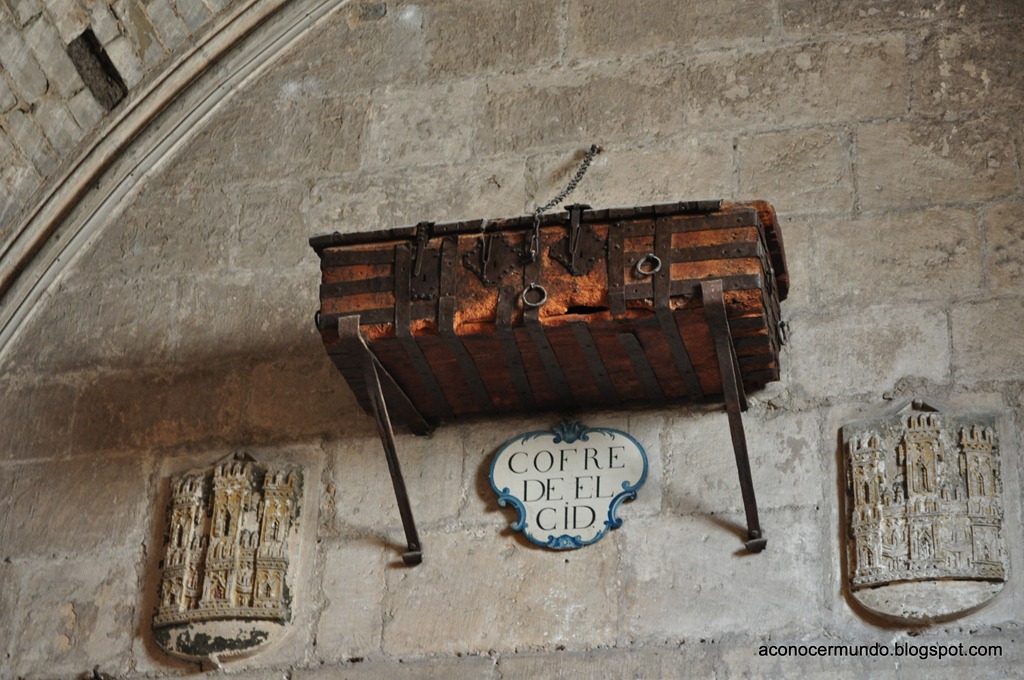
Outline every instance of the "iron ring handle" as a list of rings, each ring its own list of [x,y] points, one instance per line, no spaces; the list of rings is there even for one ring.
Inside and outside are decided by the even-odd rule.
[[[635,274],[639,277],[649,277],[659,272],[662,266],[662,260],[653,253],[649,253],[639,260],[638,260],[634,268]]]
[[[544,287],[539,284],[531,283],[522,291],[521,298],[525,306],[533,308],[539,307],[545,304],[547,300],[547,293]],[[532,291],[539,291],[540,297],[532,301],[527,295]]]

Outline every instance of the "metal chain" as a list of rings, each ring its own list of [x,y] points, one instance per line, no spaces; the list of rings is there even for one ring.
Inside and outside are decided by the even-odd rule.
[[[539,232],[542,214],[554,207],[569,196],[577,187],[589,168],[594,157],[601,152],[602,148],[593,143],[573,177],[563,189],[552,199],[534,211],[534,217],[533,232],[530,244],[529,253],[531,262],[535,261],[539,250]]]

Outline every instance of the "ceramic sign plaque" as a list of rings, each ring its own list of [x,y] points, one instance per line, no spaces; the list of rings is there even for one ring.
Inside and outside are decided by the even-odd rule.
[[[491,465],[490,480],[501,507],[512,505],[519,515],[512,527],[537,545],[557,550],[578,548],[597,542],[609,530],[622,525],[617,513],[622,501],[633,500],[646,478],[648,466],[645,450],[633,437],[622,431],[605,428],[588,428],[575,421],[566,421],[547,431],[537,431],[519,435],[506,443],[496,453]]]
[[[871,419],[846,424],[842,431],[846,468],[848,574],[851,596],[870,611],[899,621],[924,622],[946,619],[982,605],[1000,591],[1008,573],[1002,537],[1003,510],[999,443],[993,414],[958,413],[929,399],[903,401]]]

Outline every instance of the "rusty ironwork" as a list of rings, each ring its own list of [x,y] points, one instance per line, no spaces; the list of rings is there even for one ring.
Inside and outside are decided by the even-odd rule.
[[[499,233],[488,233],[481,236],[475,243],[472,249],[463,256],[463,263],[466,268],[475,273],[485,286],[499,286],[503,279],[518,268],[524,257],[523,253],[512,245],[504,235]]]
[[[569,233],[550,247],[549,252],[551,257],[563,265],[574,276],[581,276],[590,272],[598,261],[604,260],[606,253],[606,242],[590,225],[581,223],[582,213],[591,206],[582,204],[574,204],[565,207],[570,216]]]
[[[722,284],[720,280],[705,281],[701,286],[705,316],[713,339],[722,382],[723,394],[728,418],[746,519],[748,540],[744,544],[750,552],[759,552],[765,548],[767,543],[760,525],[741,412],[747,409],[746,395],[740,378],[741,373],[730,331]]]
[[[747,548],[755,552],[766,545],[759,522],[741,414],[746,407],[745,391],[779,378],[779,302],[788,287],[781,240],[772,209],[767,203],[731,204],[718,201],[693,201],[650,206],[593,210],[573,205],[564,213],[414,226],[373,233],[331,234],[310,240],[322,259],[321,311],[317,323],[331,358],[352,387],[361,406],[377,418],[385,401],[387,422],[425,432],[435,424],[465,416],[625,404],[665,404],[681,400],[720,401],[727,411],[748,528]],[[366,360],[374,364],[372,377],[365,369]]]

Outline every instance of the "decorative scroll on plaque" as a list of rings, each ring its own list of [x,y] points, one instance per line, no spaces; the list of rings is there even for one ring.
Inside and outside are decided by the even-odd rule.
[[[870,611],[901,621],[924,622],[948,618],[986,603],[1001,589],[1008,573],[1002,538],[1003,512],[998,442],[994,415],[957,413],[930,400],[907,400],[871,419],[845,425],[842,430],[846,467],[848,563],[849,583],[853,597]]]
[[[297,552],[297,533],[303,477],[298,467],[261,465],[248,456],[234,456],[210,468],[191,471],[171,479],[171,497],[158,604],[153,621],[154,636],[163,649],[171,654],[194,660],[218,660],[251,653],[281,635],[291,619],[290,575]]]
[[[605,428],[588,428],[575,421],[564,421],[551,430],[531,432],[515,437],[500,448],[492,461],[490,480],[500,506],[512,505],[519,516],[511,526],[537,545],[557,550],[579,548],[596,542],[611,529],[621,526],[622,520],[617,517],[618,508],[625,500],[633,500],[646,478],[648,466],[645,450],[634,438],[622,431]]]

